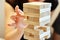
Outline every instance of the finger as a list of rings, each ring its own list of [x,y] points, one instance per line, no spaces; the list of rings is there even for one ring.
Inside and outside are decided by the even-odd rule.
[[[16,16],[11,16],[10,18],[15,21],[16,21]]]
[[[17,13],[16,11],[17,15],[17,16],[24,17],[24,15],[23,10],[22,12],[19,8]]]
[[[24,20],[25,16],[24,18],[24,14],[19,8],[19,14],[17,14],[21,16],[19,16],[19,20]]]
[[[17,5],[15,8],[15,12],[18,13],[19,6]]]
[[[15,12],[16,12],[18,16],[23,16],[24,14],[22,10],[20,10],[18,4],[15,8]]]
[[[16,23],[11,23],[13,24],[8,24],[8,26],[11,26],[16,27]]]
[[[18,9],[20,15],[24,16],[24,14],[22,10]]]
[[[19,7],[18,4],[15,8],[15,11],[18,16],[20,16],[19,11]]]

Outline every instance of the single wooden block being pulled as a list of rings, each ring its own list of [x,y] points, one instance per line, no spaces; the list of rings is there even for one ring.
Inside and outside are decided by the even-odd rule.
[[[35,26],[34,29],[37,30],[43,30],[45,32],[50,31],[50,26]]]

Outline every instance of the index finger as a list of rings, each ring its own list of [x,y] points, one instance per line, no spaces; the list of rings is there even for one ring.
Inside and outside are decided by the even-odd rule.
[[[15,12],[17,13],[17,16],[23,16],[24,15],[23,11],[20,10],[18,4],[15,8]]]

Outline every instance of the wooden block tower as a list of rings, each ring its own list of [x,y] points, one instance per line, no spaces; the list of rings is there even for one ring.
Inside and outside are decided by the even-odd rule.
[[[25,28],[24,34],[24,38],[30,40],[45,40],[47,37],[47,40],[50,36],[50,24],[49,26],[50,22],[50,13],[51,7],[51,3],[47,3],[39,2],[32,2],[28,3],[24,3],[23,5],[23,9],[26,21],[25,19],[25,23],[29,24],[27,28]]]

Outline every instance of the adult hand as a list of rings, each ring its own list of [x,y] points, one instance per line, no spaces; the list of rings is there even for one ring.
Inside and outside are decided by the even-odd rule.
[[[14,23],[8,25],[12,26],[16,26],[14,27],[18,28],[22,29],[23,27],[23,29],[27,27],[27,25],[23,22],[24,20],[24,14],[19,8],[19,6],[17,6],[16,5],[15,10],[16,15],[12,15],[11,18],[14,22]]]

